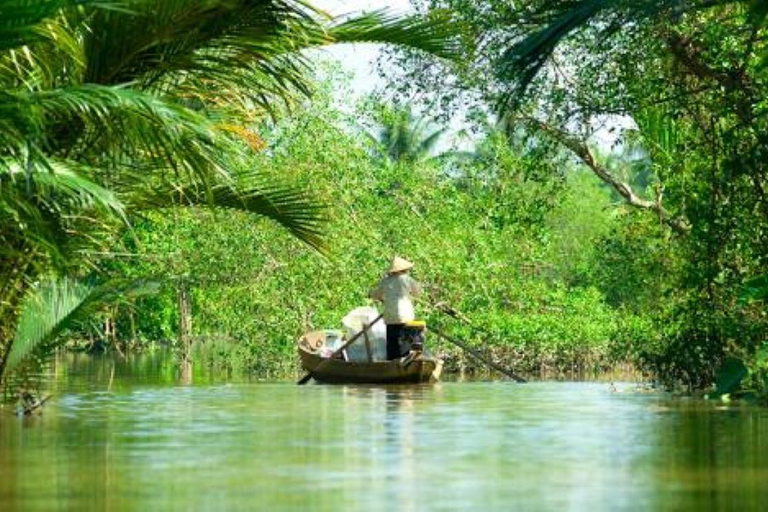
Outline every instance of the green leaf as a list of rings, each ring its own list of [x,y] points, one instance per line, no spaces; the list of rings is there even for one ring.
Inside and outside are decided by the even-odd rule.
[[[456,59],[461,56],[458,41],[458,31],[456,23],[449,16],[434,16],[430,18],[419,16],[402,17],[382,10],[364,14],[331,26],[329,30],[330,42],[338,43],[347,42],[367,42],[391,44],[417,49],[445,59]]]
[[[51,277],[41,281],[28,292],[24,301],[8,359],[6,368],[10,370],[21,362],[39,347],[46,344],[54,344],[58,335],[63,331],[85,320],[97,310],[107,305],[145,295],[157,293],[159,286],[156,282],[147,280],[121,281],[113,281],[98,286],[68,278],[59,278]]]
[[[745,283],[739,296],[740,301],[744,302],[757,301],[762,301],[768,299],[768,274],[755,277],[749,280]]]
[[[759,367],[763,367],[768,368],[768,343],[765,343],[761,348],[756,351],[754,362]]]

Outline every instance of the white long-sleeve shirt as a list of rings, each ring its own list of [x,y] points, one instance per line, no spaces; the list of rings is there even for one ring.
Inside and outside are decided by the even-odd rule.
[[[411,297],[417,297],[421,292],[421,288],[419,284],[407,274],[392,274],[383,278],[377,287],[371,293],[372,298],[383,301],[384,307],[383,317],[386,324],[402,324],[414,320],[415,316],[413,305],[411,301]]]

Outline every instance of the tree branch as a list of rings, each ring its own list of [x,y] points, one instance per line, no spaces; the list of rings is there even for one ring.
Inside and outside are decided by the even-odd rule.
[[[754,115],[752,106],[756,99],[753,85],[746,71],[746,57],[743,65],[726,71],[717,70],[707,63],[703,57],[704,49],[692,39],[673,32],[666,35],[666,43],[671,53],[678,62],[702,82],[714,82],[724,89],[729,93],[734,93],[739,96],[733,99],[737,115],[743,123],[749,124]]]
[[[657,196],[656,201],[646,200],[636,194],[629,184],[622,182],[606,167],[597,162],[591,150],[586,143],[552,126],[538,120],[534,120],[539,129],[552,137],[571,151],[604,182],[608,184],[630,205],[637,208],[650,210],[657,214],[662,221],[675,231],[681,234],[687,234],[690,230],[690,226],[684,217],[674,216],[661,205],[661,192]]]

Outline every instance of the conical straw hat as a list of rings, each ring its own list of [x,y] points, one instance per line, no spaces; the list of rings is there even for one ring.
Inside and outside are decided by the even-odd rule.
[[[405,271],[410,269],[414,267],[414,264],[409,261],[397,256],[395,256],[392,261],[390,268],[388,271],[390,274]]]

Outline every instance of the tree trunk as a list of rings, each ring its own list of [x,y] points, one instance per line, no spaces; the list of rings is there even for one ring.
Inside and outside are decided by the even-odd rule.
[[[191,303],[189,288],[187,282],[180,282],[178,289],[179,311],[179,341],[183,360],[188,360],[190,355],[191,333],[192,324]]]

